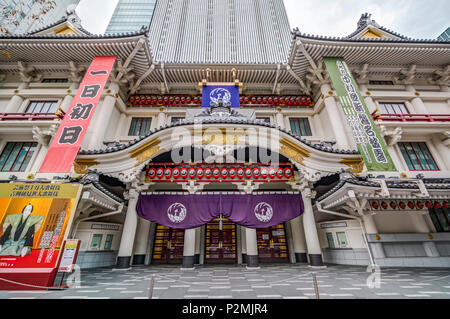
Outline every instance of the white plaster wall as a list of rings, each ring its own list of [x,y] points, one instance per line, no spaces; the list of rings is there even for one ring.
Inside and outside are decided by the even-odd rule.
[[[373,216],[376,224],[378,228],[378,233],[412,233],[417,232],[415,228],[408,213],[409,212],[395,211],[384,211],[380,212]]]

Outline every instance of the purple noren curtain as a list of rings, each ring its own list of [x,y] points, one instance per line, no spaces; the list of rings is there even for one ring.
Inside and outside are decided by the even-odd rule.
[[[300,194],[199,194],[180,195],[155,194],[151,195],[140,195],[136,206],[137,212],[140,217],[165,226],[175,228],[186,229],[198,227],[207,223],[217,217],[221,214],[225,217],[239,225],[250,228],[262,228],[277,225],[297,217],[303,213],[304,209],[302,198]]]

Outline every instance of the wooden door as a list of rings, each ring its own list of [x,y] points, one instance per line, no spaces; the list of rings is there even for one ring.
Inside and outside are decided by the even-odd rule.
[[[222,226],[222,231],[220,228],[220,221],[218,217],[206,225],[205,255],[205,263],[236,263],[237,259],[236,244],[236,225],[227,219],[223,217]]]
[[[153,252],[152,263],[178,263],[182,262],[183,257],[184,235],[184,229],[175,229],[160,225],[157,225],[155,233],[155,238],[153,248]]]
[[[283,223],[279,225],[266,228],[257,229],[258,254],[260,262],[288,262],[288,253],[287,246],[285,228]]]

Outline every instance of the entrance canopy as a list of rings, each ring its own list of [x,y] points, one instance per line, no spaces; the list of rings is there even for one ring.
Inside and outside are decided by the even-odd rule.
[[[139,216],[143,218],[167,227],[185,229],[194,228],[206,224],[221,215],[226,218],[239,225],[249,228],[261,228],[274,226],[295,218],[301,215],[305,211],[301,194],[297,193],[287,194],[288,193],[279,194],[275,193],[269,194],[246,194],[234,193],[230,194],[220,193],[204,193],[202,194],[162,194],[140,195],[136,208]]]

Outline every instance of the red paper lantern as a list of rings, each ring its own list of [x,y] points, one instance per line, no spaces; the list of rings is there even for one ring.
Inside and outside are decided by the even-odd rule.
[[[218,177],[219,179],[221,172],[220,174],[220,169],[218,168],[214,168],[213,171],[213,177],[217,179]]]
[[[172,177],[176,179],[180,177],[180,169],[178,168],[174,168],[172,174],[174,176]]]
[[[244,172],[246,178],[250,179],[252,176],[252,169],[250,168],[246,168],[245,170],[245,174]]]
[[[414,203],[410,201],[409,201],[407,205],[410,209],[414,209],[415,207]]]
[[[427,201],[425,204],[425,206],[429,209],[433,208],[433,204],[431,202]]]
[[[237,178],[242,179],[244,177],[245,173],[244,168],[239,167],[236,171],[237,177]]]
[[[228,175],[228,169],[226,168],[222,168],[221,171],[221,176],[224,180]]]
[[[186,167],[182,167],[184,168],[181,168],[180,174],[182,179],[186,179],[188,176],[188,169]]]
[[[197,174],[197,170],[194,168],[190,168],[189,171],[189,178],[193,179],[194,178],[195,178]]]
[[[444,201],[442,205],[443,205],[443,207],[448,209],[449,207],[450,209],[450,206],[448,202],[446,201]]]
[[[253,170],[253,176],[256,180],[257,179],[260,177],[260,169],[257,167],[256,166]]]
[[[236,170],[235,168],[231,168],[230,167],[229,172],[228,174],[230,178],[235,178],[237,174]]]
[[[172,175],[172,169],[170,167],[166,167],[168,168],[165,168],[164,172],[164,176],[166,179],[170,179]]]
[[[417,202],[416,205],[417,208],[419,209],[423,209],[424,207],[424,206],[421,202]]]
[[[275,178],[276,174],[276,169],[274,167],[270,167],[268,171],[269,171],[269,177],[271,178]]]
[[[164,169],[160,167],[161,168],[157,168],[156,173],[157,178],[162,179],[164,176]]]
[[[266,167],[262,167],[260,172],[261,176],[261,178],[265,178],[264,179],[268,177],[269,173],[268,168]]]
[[[406,204],[403,202],[399,202],[398,205],[401,209],[405,209],[406,208]]]
[[[291,168],[285,168],[284,171],[284,176],[289,179],[290,178],[292,177],[292,172]]]
[[[396,209],[397,205],[396,203],[391,201],[389,205],[392,209]]]
[[[377,203],[376,202],[372,202],[371,205],[372,208],[375,209],[379,209],[379,207]]]
[[[200,167],[201,168],[197,168],[197,176],[200,180],[204,175],[204,169]]]
[[[279,179],[283,178],[284,172],[283,173],[283,168],[279,168],[281,167],[277,168],[276,174],[278,178],[281,178]]]
[[[441,204],[440,206],[439,202],[435,202],[434,204],[434,208],[439,209],[441,208]]]
[[[150,179],[154,179],[156,176],[156,169],[154,168],[150,168],[148,171],[148,176]]]
[[[210,168],[206,168],[205,171],[205,178],[206,178],[208,179],[212,177],[212,169]]]
[[[380,204],[383,209],[387,209],[388,207],[387,203],[383,202],[380,203],[382,204]]]

